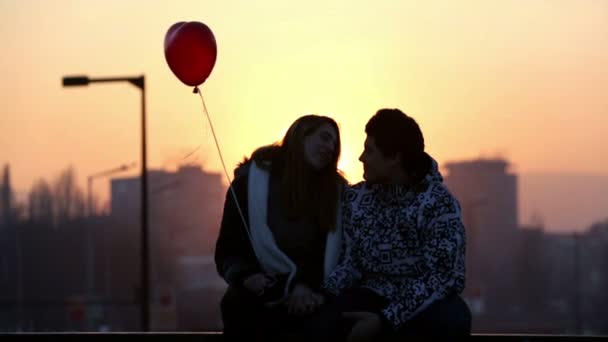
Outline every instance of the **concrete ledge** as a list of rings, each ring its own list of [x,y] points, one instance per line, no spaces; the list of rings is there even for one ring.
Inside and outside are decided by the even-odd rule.
[[[47,338],[51,337],[60,340],[70,340],[74,339],[83,340],[86,338],[110,338],[114,339],[124,337],[131,339],[137,337],[169,340],[177,342],[184,341],[197,341],[199,342],[212,341],[216,342],[223,341],[223,336],[221,332],[100,332],[35,332],[31,333],[0,333],[0,340],[5,341],[11,338],[16,339],[32,339]],[[468,339],[473,340],[486,340],[491,341],[496,340],[507,341],[568,341],[579,340],[608,341],[608,336],[587,336],[565,335],[523,335],[515,334],[474,334]],[[294,341],[298,341],[292,336],[285,340]]]

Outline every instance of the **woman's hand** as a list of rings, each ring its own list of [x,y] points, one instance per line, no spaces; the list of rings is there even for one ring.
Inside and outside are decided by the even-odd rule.
[[[243,282],[243,286],[248,290],[257,295],[261,295],[270,285],[274,283],[273,280],[262,273],[256,273],[246,278]]]

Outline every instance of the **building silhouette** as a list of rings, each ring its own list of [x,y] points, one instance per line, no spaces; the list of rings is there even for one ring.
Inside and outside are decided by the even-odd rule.
[[[148,172],[150,186],[149,211],[150,274],[153,316],[151,320],[152,327],[160,330],[194,329],[218,323],[219,313],[219,301],[217,292],[223,292],[225,285],[218,276],[212,259],[215,243],[218,233],[226,189],[220,174],[208,172],[197,166],[183,166],[174,172],[152,170]],[[111,220],[128,226],[129,231],[125,233],[129,241],[139,241],[140,177],[131,178],[119,178],[111,180]],[[139,278],[131,272],[132,282],[136,283]],[[113,267],[121,267],[121,262],[119,257]],[[138,251],[138,247],[132,246],[127,252]],[[172,306],[166,304],[167,300],[172,301]],[[212,306],[212,310],[204,310],[208,306]],[[210,305],[212,301],[217,301],[216,305]],[[129,268],[138,267],[132,264]],[[162,309],[168,306],[170,310]]]
[[[503,294],[513,287],[513,280],[515,276],[512,272],[513,256],[518,225],[517,218],[517,176],[509,171],[509,165],[507,161],[500,159],[478,159],[466,161],[450,162],[445,165],[447,172],[445,183],[449,189],[460,202],[467,236],[467,280],[465,296],[482,302],[475,306],[492,308],[501,306],[510,301]]]
[[[446,163],[445,183],[461,204],[467,239],[467,281],[463,296],[473,311],[473,331],[478,332],[574,334],[607,333],[608,317],[602,311],[608,304],[608,295],[600,288],[608,283],[608,276],[604,270],[608,268],[608,223],[602,222],[595,224],[584,234],[563,234],[546,232],[542,219],[536,219],[533,226],[523,226],[518,223],[518,176],[509,170],[509,162],[501,159],[478,159]]]

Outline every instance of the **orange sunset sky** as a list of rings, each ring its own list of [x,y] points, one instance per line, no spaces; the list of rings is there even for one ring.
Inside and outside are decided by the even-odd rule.
[[[0,163],[10,163],[13,183],[18,192],[26,193],[37,178],[53,179],[66,167],[73,164],[84,189],[87,175],[140,160],[140,92],[129,84],[95,84],[85,88],[61,88],[63,75],[86,74],[92,77],[146,75],[147,89],[149,168],[175,168],[189,152],[201,147],[185,161],[203,163],[208,170],[222,170],[199,99],[171,73],[164,59],[163,42],[167,29],[177,21],[202,21],[213,30],[219,47],[216,66],[202,89],[229,170],[257,146],[278,140],[291,122],[304,113],[331,115],[342,128],[343,153],[340,165],[353,183],[362,179],[362,169],[357,159],[364,143],[364,126],[369,117],[380,107],[399,107],[417,119],[425,134],[428,151],[440,162],[501,155],[513,163],[513,171],[608,175],[608,0],[492,0],[436,1],[378,0],[238,1],[0,0],[0,73]],[[98,180],[94,190],[105,199],[108,195],[108,180]]]

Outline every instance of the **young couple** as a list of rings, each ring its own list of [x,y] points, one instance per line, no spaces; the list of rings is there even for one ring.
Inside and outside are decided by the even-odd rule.
[[[445,187],[436,162],[426,153],[423,135],[415,120],[398,109],[381,109],[367,122],[365,146],[359,159],[363,164],[365,181],[351,186],[345,181],[337,167],[341,146],[339,128],[334,120],[326,116],[308,115],[299,118],[291,126],[280,144],[261,147],[237,167],[232,185],[226,196],[223,216],[215,253],[216,269],[229,285],[221,303],[225,339],[236,340],[243,338],[294,335],[299,335],[320,340],[345,341],[371,341],[392,336],[465,336],[470,333],[471,319],[470,311],[460,296],[465,284],[465,233],[458,202]]]

